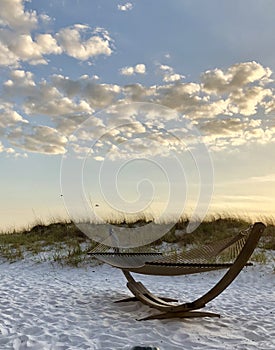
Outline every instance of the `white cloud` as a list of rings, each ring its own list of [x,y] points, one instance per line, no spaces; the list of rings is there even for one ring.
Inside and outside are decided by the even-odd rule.
[[[137,64],[135,67],[135,73],[140,74],[145,74],[146,72],[146,66],[143,64]]]
[[[201,125],[200,128],[205,134],[216,138],[217,136],[220,137],[228,137],[226,136],[235,137],[239,137],[242,135],[243,131],[247,125],[244,121],[239,118],[228,118],[226,119],[217,119],[209,121],[206,122]]]
[[[256,120],[243,117],[243,118],[235,118],[217,119],[203,122],[198,125],[199,128],[202,132],[205,143],[212,149],[216,151],[220,151],[224,149],[229,149],[233,147],[238,147],[245,144],[254,143],[266,144],[271,142],[275,135],[275,131],[270,130],[263,126],[260,126],[264,123],[260,120]]]
[[[101,156],[96,156],[93,158],[97,161],[104,161],[105,158]]]
[[[134,74],[135,72],[134,67],[124,67],[120,69],[120,74],[123,75],[130,76]]]
[[[108,32],[102,28],[96,28],[92,30],[88,25],[76,24],[70,27],[64,28],[57,33],[50,34],[48,33],[38,33],[38,27],[39,21],[46,23],[50,21],[50,17],[45,14],[39,15],[34,11],[31,12],[24,9],[24,0],[1,0],[0,23],[0,65],[4,66],[19,67],[21,62],[27,62],[33,65],[48,63],[47,58],[48,55],[55,55],[66,54],[79,60],[85,61],[96,56],[101,55],[109,56],[112,52],[111,44],[112,40]]]
[[[163,81],[166,82],[175,82],[181,80],[183,77],[184,79],[184,76],[179,74],[173,73],[175,74],[168,74],[164,76]]]
[[[84,87],[82,94],[83,98],[85,98],[91,107],[92,108],[96,109],[98,108],[102,108],[106,107],[115,102],[121,90],[120,86],[112,84],[96,84],[92,81],[93,82],[88,82]]]
[[[272,95],[272,91],[270,89],[266,89],[260,86],[253,86],[246,89],[237,89],[232,92],[229,96],[228,100],[229,106],[229,111],[234,113],[238,113],[249,116],[255,114],[257,111],[257,106],[262,103],[265,98]]]
[[[52,83],[53,86],[60,91],[70,98],[71,98],[80,94],[81,92],[83,82],[85,82],[89,81],[89,77],[81,77],[77,80],[73,80],[66,76],[66,77],[62,75],[53,75],[51,79]]]
[[[252,127],[252,128],[261,126],[262,122],[262,121],[258,119],[259,120],[251,119],[249,121],[249,126]]]
[[[8,155],[16,156],[17,154],[15,150],[13,148],[9,147],[5,147],[1,141],[0,142],[0,153]]]
[[[30,61],[31,64],[45,64],[47,63],[45,59],[42,57],[43,53],[41,49],[37,43],[32,39],[31,35],[27,34],[21,34],[21,35],[14,37],[10,45],[10,47],[11,51],[15,53],[22,61]]]
[[[225,72],[219,69],[204,72],[201,77],[203,85],[204,90],[210,93],[221,94],[231,92],[240,88],[242,88],[248,84],[265,79],[269,78],[272,72],[269,68],[265,68],[258,63],[253,61],[249,62],[239,63],[234,65],[230,67]]]
[[[26,128],[19,128],[13,132],[8,135],[8,139],[12,145],[13,145],[29,152],[32,152],[46,154],[64,154],[66,150],[65,147],[68,139],[53,128],[46,126],[30,126],[30,125]]]
[[[205,103],[199,95],[200,91],[200,85],[195,83],[175,83],[177,84],[161,85],[156,88],[156,101],[159,103],[169,107],[186,114],[190,113],[199,108],[205,104],[209,105],[209,102]]]
[[[20,108],[22,110],[24,109],[24,105],[27,97],[31,98],[35,98],[38,93],[36,82],[35,82],[33,73],[19,69],[10,72],[9,79],[4,82],[3,87],[2,94],[3,98],[11,104],[16,104],[15,100],[22,97],[22,104]]]
[[[61,75],[53,75],[51,81],[48,82],[43,80],[37,83],[33,79],[32,73],[21,70],[16,70],[11,72],[9,79],[4,83],[4,95],[6,99],[12,101],[19,96],[23,99],[22,106],[25,113],[33,115],[38,114],[42,114],[52,116],[79,113],[86,113],[91,114],[97,108],[103,108],[115,102],[122,89],[117,85],[109,84],[98,84],[93,77],[81,77],[77,80],[73,80]]]
[[[42,22],[46,24],[51,22],[53,20],[46,14],[44,13],[39,15],[39,20],[40,18]]]
[[[56,41],[52,35],[48,34],[41,34],[36,36],[35,41],[30,34],[25,33],[21,34],[9,32],[2,31],[0,34],[0,45],[2,48],[3,52],[0,56],[0,64],[10,66],[18,66],[20,61],[27,61],[31,64],[47,64],[47,61],[44,57],[44,55],[55,54],[62,54],[62,49],[58,46]],[[8,56],[5,58],[4,54]]]
[[[205,88],[205,83],[185,82],[178,82],[149,86],[134,84],[122,86],[98,82],[93,76],[83,75],[76,79],[71,79],[60,74],[51,76],[48,81],[44,80],[37,81],[34,75],[30,72],[20,69],[11,70],[9,76],[3,85],[2,96],[2,104],[0,116],[0,135],[6,137],[16,146],[28,151],[55,154],[64,153],[64,141],[61,137],[69,136],[75,129],[89,117],[94,116],[91,124],[87,126],[90,130],[77,135],[84,143],[75,148],[80,151],[85,149],[85,141],[91,135],[98,138],[104,130],[114,126],[118,123],[135,123],[140,111],[130,102],[150,102],[172,108],[170,113],[151,109],[150,113],[146,111],[145,123],[155,138],[151,138],[146,145],[150,145],[148,152],[155,154],[166,155],[165,148],[169,144],[170,149],[182,150],[175,140],[167,140],[161,142],[158,132],[159,128],[170,130],[178,130],[177,135],[186,128],[186,119],[202,131],[205,143],[213,150],[218,151],[238,147],[243,144],[256,143],[265,143],[275,141],[275,122],[272,116],[265,117],[265,112],[269,112],[275,105],[274,91],[271,86],[270,80],[264,84],[261,77],[269,76],[269,69],[252,64],[258,70],[257,74],[249,69],[251,65],[245,63],[246,70],[242,64],[232,66],[222,74],[226,77],[230,72],[238,74],[238,78],[228,78],[228,84],[232,87],[224,87],[221,82],[212,87],[211,91]],[[135,135],[142,137],[144,133],[144,127],[136,129],[127,127],[122,132],[111,134],[104,140],[113,144],[124,142]],[[50,126],[41,125],[42,129],[26,126],[27,122],[41,115],[50,117]],[[99,110],[108,107],[115,103],[123,107],[123,113],[115,112],[109,107],[105,115],[106,119],[102,120],[95,114]],[[158,69],[166,74],[174,71],[170,66],[162,65]],[[140,72],[146,71],[146,67],[139,64],[131,68]],[[50,144],[46,144],[44,134],[52,137]],[[131,149],[125,143],[124,156]],[[136,140],[133,144],[140,150],[142,146]],[[218,71],[213,69],[212,73],[208,72],[208,78]],[[43,140],[41,148],[39,144],[39,136]],[[249,77],[238,71],[248,72]],[[113,149],[114,154],[119,153],[117,149]],[[262,115],[255,115],[260,110]],[[94,156],[103,156],[98,153]]]
[[[124,67],[120,69],[120,73],[121,75],[130,76],[136,74],[145,74],[146,72],[146,68],[145,64],[138,64],[134,66],[130,66]]]
[[[163,81],[167,83],[176,82],[184,78],[185,78],[185,76],[174,72],[174,69],[170,66],[161,64],[160,66],[159,64],[159,70],[161,74],[163,77]]]
[[[45,91],[45,94],[56,96],[47,101],[46,95],[41,101],[38,93],[37,97],[25,102],[24,107],[24,112],[30,115],[35,115],[39,114],[51,116],[68,115],[78,112],[87,112],[88,114],[92,112],[90,105],[85,101],[81,100],[77,102],[67,97],[61,95],[54,89],[50,89],[47,91]]]
[[[222,99],[215,101],[206,101],[203,99],[200,100],[195,96],[193,100],[193,105],[190,105],[189,109],[187,109],[185,113],[192,119],[198,120],[201,119],[211,119],[215,118],[220,115],[230,115],[232,114],[228,112],[228,101]]]
[[[16,54],[9,49],[7,45],[1,42],[1,33],[0,36],[0,66],[13,66],[17,67],[20,59],[19,58]]]
[[[32,64],[36,64],[40,63],[44,64],[47,62],[43,56],[45,54],[53,54],[61,53],[56,44],[55,39],[49,34],[42,34],[37,36],[36,40],[34,40],[31,34],[32,30],[36,29],[40,17],[39,17],[35,11],[28,11],[24,9],[24,0],[1,0],[0,23],[1,30],[0,31],[0,65],[9,66],[19,66],[20,61],[28,61]]]
[[[126,12],[124,11],[128,11],[133,9],[133,4],[129,2],[126,3],[122,5],[123,4],[118,4],[117,6],[118,10]]]
[[[91,30],[88,26],[80,25],[73,25],[75,26],[65,28],[60,30],[56,35],[57,40],[62,49],[70,56],[80,60],[87,60],[92,57],[100,55],[105,55],[109,56],[112,52],[111,45],[111,40],[107,31],[101,30],[97,27],[96,31],[92,32],[86,40],[83,37],[84,33],[86,36]]]
[[[32,38],[31,34],[27,33],[20,34],[6,31],[2,31],[0,34],[0,44],[5,53],[9,56],[10,62],[6,59],[0,55],[0,64],[3,65],[14,66],[18,66],[20,61],[27,61],[31,64],[47,64],[47,60],[45,59],[44,55],[55,54],[62,54],[62,49],[58,46],[56,41],[52,35],[48,34],[43,34],[37,35],[35,39]]]
[[[11,71],[10,76],[11,79],[5,82],[4,85],[5,86],[11,86],[15,85],[17,87],[21,87],[26,88],[32,86],[36,86],[36,85],[33,78],[34,78],[34,76],[32,72],[16,69],[18,70],[15,70]]]
[[[60,54],[63,52],[62,51],[61,47],[59,47],[55,38],[50,34],[41,34],[36,36],[36,42],[40,51],[41,54]]]
[[[166,71],[170,72],[173,72],[173,68],[167,65],[160,65],[159,68],[161,71],[168,72]]]
[[[7,128],[9,128],[21,123],[28,123],[28,121],[21,116],[17,111],[13,110],[11,105],[9,104],[2,104],[4,105],[0,105],[0,130],[4,131]]]
[[[123,92],[126,98],[132,101],[146,101],[151,95],[152,97],[155,95],[156,91],[156,87],[150,87],[148,88],[140,84],[131,84],[123,87]]]
[[[77,115],[65,116],[57,116],[54,120],[56,129],[61,133],[66,136],[69,136],[74,133],[74,132],[89,116],[90,115],[85,115],[80,114],[80,115],[75,114]]]
[[[0,23],[0,25],[4,26],[8,26],[10,28],[15,29],[19,31],[27,32],[32,29],[37,25],[38,19],[37,15],[35,11],[26,11],[24,8],[24,0],[1,0]]]

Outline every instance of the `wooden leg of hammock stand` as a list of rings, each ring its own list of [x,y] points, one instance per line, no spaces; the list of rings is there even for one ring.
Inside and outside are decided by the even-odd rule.
[[[160,319],[183,318],[207,317],[220,317],[220,315],[216,313],[201,311],[188,310],[184,311],[176,311],[178,310],[172,311],[168,310],[176,306],[172,305],[173,304],[167,305],[162,305],[163,298],[159,301],[157,297],[152,294],[146,295],[143,292],[143,288],[147,289],[139,282],[128,282],[127,286],[128,286],[132,293],[136,295],[136,299],[151,307],[155,307],[161,310],[165,311],[159,314],[151,315],[137,320],[139,321],[146,320]],[[204,308],[204,305],[200,306]]]
[[[153,294],[140,282],[135,281],[130,272],[123,270],[122,271],[127,279],[129,284],[132,286],[132,289],[127,285],[130,290],[135,296],[132,298],[127,298],[126,301],[141,301],[138,295],[142,295],[146,298],[155,302],[160,303],[158,304],[169,305],[166,303],[174,302],[178,302],[178,300],[173,298],[165,297],[159,297]]]
[[[139,321],[148,320],[158,319],[162,319],[181,318],[186,318],[205,317],[220,317],[220,315],[215,313],[210,312],[194,311],[186,311],[184,312],[167,312],[159,314],[153,315],[148,316],[137,320]]]
[[[140,282],[136,282],[132,277],[129,272],[127,272],[123,271],[126,276],[132,281],[130,282],[134,285],[134,289],[139,292],[137,293],[143,295],[147,298],[151,300],[156,301],[162,304],[165,304],[171,302],[177,302],[178,300],[173,298],[165,297],[159,297],[154,295]],[[115,301],[115,303],[125,302],[140,301],[140,299],[138,297],[134,296],[133,297],[129,297],[121,300]]]
[[[115,301],[114,303],[131,302],[135,302],[140,300],[136,297],[129,297],[119,300]],[[176,302],[179,300],[175,299],[166,297],[161,297],[162,300],[166,302]],[[143,295],[146,295],[148,297],[150,296],[146,293]]]
[[[128,298],[124,298],[119,300],[114,301],[114,303],[118,303],[129,302],[134,302],[139,300],[135,297],[126,297]]]

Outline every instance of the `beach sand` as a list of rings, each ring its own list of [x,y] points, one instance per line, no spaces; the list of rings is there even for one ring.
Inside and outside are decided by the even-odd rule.
[[[54,350],[69,349],[113,350],[120,349],[130,349],[136,346],[154,346],[162,350],[187,349],[240,349],[275,350],[275,276],[273,263],[245,268],[233,283],[217,298],[208,304],[205,310],[220,313],[221,318],[209,318],[139,321],[135,319],[157,312],[139,302],[119,303],[113,302],[129,295],[124,277],[120,270],[104,265],[81,268],[74,268],[55,266],[49,263],[35,263],[31,259],[11,264],[5,263],[0,264],[0,293],[1,298],[0,309],[1,314],[0,325],[0,349],[13,349],[17,350],[30,349],[50,349]],[[198,275],[175,277],[162,277],[136,276],[156,293],[189,301],[211,288],[224,272],[215,271]]]

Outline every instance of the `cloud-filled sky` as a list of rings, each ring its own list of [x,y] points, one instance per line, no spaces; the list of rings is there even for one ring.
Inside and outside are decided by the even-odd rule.
[[[143,189],[148,196],[152,191],[142,180],[146,179],[156,189],[154,208],[159,208],[167,199],[160,184],[164,179],[165,168],[173,169],[172,156],[176,154],[184,165],[183,180],[180,173],[168,181],[174,183],[170,190],[181,194],[173,198],[176,207],[188,195],[199,196],[190,163],[198,144],[204,144],[214,167],[213,195],[209,211],[222,212],[230,211],[250,215],[272,215],[275,209],[275,164],[274,160],[275,140],[275,50],[273,42],[275,27],[275,3],[269,0],[197,1],[182,0],[160,1],[55,0],[49,1],[0,0],[0,120],[1,202],[0,227],[11,227],[28,224],[38,218],[56,218],[66,213],[60,187],[60,166],[62,158],[66,160],[68,148],[77,162],[86,159],[87,195],[97,201],[112,200],[98,194],[99,188],[95,176],[106,159],[105,171],[110,174],[135,156],[139,159],[150,159],[150,163],[138,163],[140,167],[130,166],[128,172],[122,173],[123,183],[121,189],[128,201],[134,201]],[[111,192],[111,179],[106,177],[106,188]],[[188,187],[188,191],[181,188],[183,182]],[[158,170],[153,170],[152,163],[156,164]],[[70,182],[75,171],[71,169]],[[140,179],[136,178],[135,173],[140,173]]]

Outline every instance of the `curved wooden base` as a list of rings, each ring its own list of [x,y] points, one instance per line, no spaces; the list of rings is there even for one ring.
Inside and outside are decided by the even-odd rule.
[[[206,317],[220,317],[220,315],[215,313],[210,312],[192,311],[188,311],[184,312],[180,312],[174,313],[176,312],[170,312],[153,315],[148,316],[140,319],[137,320],[139,321],[147,320],[160,319],[181,318],[187,318]]]
[[[127,286],[134,296],[135,300],[138,300],[147,305],[160,311],[161,313],[157,315],[151,315],[142,319],[143,320],[173,318],[207,317],[219,317],[218,314],[208,312],[194,311],[203,308],[209,302],[215,298],[225,290],[233,281],[238,275],[246,264],[258,243],[259,240],[265,228],[264,223],[255,223],[247,240],[243,248],[235,261],[225,274],[215,286],[201,297],[192,302],[190,302],[179,304],[172,303],[168,298],[163,298],[156,296],[152,293],[140,282],[136,281],[128,270],[122,270],[128,282]]]

